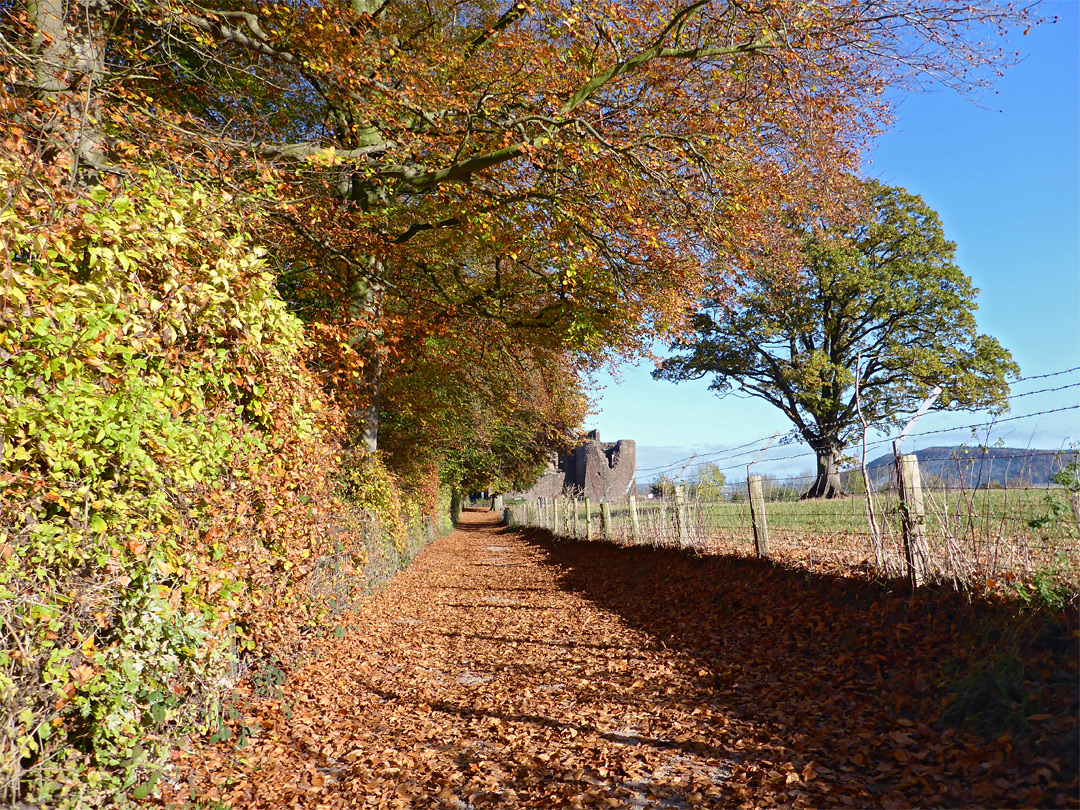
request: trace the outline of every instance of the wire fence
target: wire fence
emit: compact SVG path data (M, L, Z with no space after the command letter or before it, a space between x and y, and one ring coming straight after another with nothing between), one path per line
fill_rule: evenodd
M850 494L830 499L803 498L816 478L806 475L784 477L752 475L754 463L775 443L781 450L760 465L806 457L805 449L782 450L800 441L798 433L761 438L744 444L636 471L641 478L653 478L652 494L636 491L602 504L573 495L508 504L505 515L510 524L542 527L561 537L690 549L699 554L757 555L783 562L839 573L860 571L885 577L908 576L914 584L948 580L961 587L979 587L996 580L1013 581L1038 576L1050 578L1080 592L1080 454L1077 450L1034 450L993 446L995 431L1037 424L1048 415L1080 411L1080 406L1030 399L1080 387L1064 375L1080 377L1079 367L1025 378L1018 383L1055 378L1050 385L1039 383L1010 397L1026 405L1025 412L958 427L924 429L906 434L909 440L968 429L981 438L978 446L928 448L897 462L889 436L847 450L867 460L875 451L883 456L865 468L854 465L842 474L843 488Z
M542 527L557 537L598 540L620 544L689 549L698 554L765 556L778 561L838 573L855 571L895 578L909 573L909 543L905 535L905 516L910 512L894 485L873 494L874 524L865 494L830 499L800 500L806 480L799 478L766 480L759 509L752 508L748 485L726 487L719 497L704 498L677 493L594 504L586 498L566 497L508 504L504 513L510 525ZM940 486L922 487L923 581L949 581L968 588L993 579L1023 579L1035 573L1048 574L1074 588L1080 588L1080 494L1062 487L968 488Z

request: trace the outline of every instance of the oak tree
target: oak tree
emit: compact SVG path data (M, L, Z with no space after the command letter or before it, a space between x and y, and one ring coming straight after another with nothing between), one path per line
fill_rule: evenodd
M835 221L789 221L787 226L802 243L798 268L776 266L765 257L753 268L744 268L747 285L737 300L705 305L693 320L694 335L673 345L677 351L657 368L653 377L677 382L712 376L710 388L722 396L736 391L760 398L781 410L817 455L817 476L804 497L833 497L843 493L839 470L844 449L860 427L858 408L869 423L883 429L897 424L937 385L944 389L935 406L940 409L1007 408L1008 380L1017 376L1019 368L995 338L978 333L975 318L977 290L954 262L955 244L946 239L939 218L918 195L867 180L848 215Z

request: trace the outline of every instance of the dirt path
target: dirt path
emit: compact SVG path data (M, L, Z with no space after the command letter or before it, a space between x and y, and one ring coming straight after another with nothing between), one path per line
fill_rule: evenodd
M1052 804L1076 799L1045 792L1064 765L1047 761L1045 778L1031 774L1027 788L1018 774L1033 764L1013 762L1012 746L999 740L991 750L921 722L918 713L892 704L892 684L873 660L858 678L838 663L839 683L821 673L837 655L830 642L799 660L806 672L790 671L786 641L751 631L742 642L739 629L697 626L697 609L682 610L686 631L673 632L669 616L682 598L700 600L677 571L660 584L635 551L592 545L592 562L582 562L580 546L556 547L535 536L495 526L489 513L466 513L459 530L432 545L382 592L366 601L341 637L319 641L317 655L290 675L286 701L252 701L246 723L257 731L246 747L202 750L187 761L192 783L174 802L194 794L208 804L219 799L235 807L384 808L576 807L901 806L1025 803L1017 793ZM738 622L739 604L724 613Z

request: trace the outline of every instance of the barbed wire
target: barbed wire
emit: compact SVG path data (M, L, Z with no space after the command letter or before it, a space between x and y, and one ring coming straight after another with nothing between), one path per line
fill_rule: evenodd
M1036 451L1022 451L1015 454L1006 455L998 453L991 453L995 448L980 447L967 449L971 452L969 456L965 450L959 450L948 456L920 456L920 461L934 461L957 460L967 462L982 462L1002 460L1027 459L1045 457L1080 457L1080 450Z
M1050 378L1080 371L1080 366L1049 373L1018 378L1013 384L1033 380Z
M1062 451L1060 452L1022 455L975 457L949 456L919 457L920 464L935 462L957 462L957 466L963 468L964 475L969 475L973 472L982 472L984 468L1006 466L1017 459L1026 462L1038 456L1048 456L1062 458L1063 466L1071 460L1080 460L1080 451ZM800 484L808 485L816 480L817 474L811 470L800 474L783 476L764 474L766 479L776 482L796 482ZM872 472L892 468L892 458L868 466L868 471ZM746 470L744 465L736 464L717 469L724 473ZM746 482L740 479L732 479L725 482L724 487L741 486ZM839 471L841 476L860 473L856 466ZM780 457L769 461L804 458L804 455ZM1046 484L1038 484L1036 488L1044 489Z
M1000 424L1070 411L1080 410L1079 404L1018 415L998 417L988 421L921 431L909 434L908 438L936 435L958 431L995 427ZM741 445L708 454L701 454L696 457L703 459L701 463L693 465L690 469L696 470L709 465L716 465L721 472L738 469L743 465L731 464L720 467L718 463L752 455L763 447L769 436ZM672 463L655 467L639 469L638 473L656 472L661 473L673 470L696 456L691 456ZM804 458L808 454L806 450L799 453L763 459L762 464ZM866 443L867 450L890 445L893 440L890 436ZM788 445L800 439L797 428L781 438L779 445ZM1077 384L1033 393L1045 393L1080 386ZM1047 455L1067 451L1056 451Z
M696 458L703 459L710 458L714 460L725 460L730 457L714 458L737 450L750 449L742 453L737 453L734 457L751 454L758 449L766 441L773 436L770 434L743 444L706 453L697 453L670 463L648 468L638 468L637 473L672 469ZM704 466L699 464L694 467Z
M918 432L908 434L908 438L947 433L964 430L973 430L983 427L993 427L1001 423L1027 419L1045 415L1073 410L1080 410L1080 404L1026 414L996 419L991 421ZM893 438L886 437L866 444L867 449L884 446L892 444ZM805 457L805 452L797 454L767 459L763 461L770 462L796 459ZM736 465L725 469L732 469L738 467Z
M746 443L706 453L696 453L669 463L638 469L636 473L662 473L672 471L697 458L699 463L692 465L691 469L699 469L704 466L753 454L772 436L761 437ZM913 437L970 429L1039 416L1076 408L1080 406L1068 406L1063 408L1010 417L1002 417L979 423L909 434ZM1041 394L1055 393L1080 387L1080 381L1054 387L1019 393L1007 397L1008 401ZM793 428L778 439L777 446L785 446L804 441L798 428ZM1080 371L1079 366L1060 371L1020 378L1016 382L1046 379ZM870 443L866 447L876 447L890 443L892 438L884 438ZM801 457L800 455L764 459L768 462ZM827 428L831 423L824 423L816 427Z
M1024 462L1016 475L1022 482L1025 472L1024 467L1033 459L1040 457L1053 457L1061 460L1061 467L1052 467L1050 471L1055 472L1073 461L1080 461L1080 451L1067 450L1050 452L1034 452L1029 454L973 456L967 457L961 455L943 456L918 456L919 465L937 462L955 462L955 467L950 466L945 475L961 474L966 481L974 474L977 478L998 471L1003 467L1007 469L1016 461ZM800 474L783 476L764 476L769 480L776 482L791 482L806 486L818 478L813 471ZM891 470L895 461L889 457L867 465L867 469L872 475ZM859 467L851 467L840 471L841 476L860 473ZM740 480L726 482L724 486L742 486L745 482ZM1025 488L1046 489L1046 483L1039 483ZM741 470L736 466L727 469Z
M1009 422L1069 411L1080 410L1080 404L1079 404L1014 416L1002 417L986 422L947 428L936 429L909 434L910 437L940 434L959 430L974 429L981 427L993 427L1002 423Z
M1048 388L1012 395L1008 398L1010 401L1021 398L1039 394L1056 392L1080 387L1080 382L1077 382L1053 388Z

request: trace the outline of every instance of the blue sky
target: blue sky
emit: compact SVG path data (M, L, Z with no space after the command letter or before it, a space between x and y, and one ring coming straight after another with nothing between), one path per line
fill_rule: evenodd
M1080 1L1064 0L1043 4L1043 16L1060 18L1013 37L1011 45L1026 55L975 102L946 90L907 96L900 104L895 125L867 154L863 173L918 194L941 215L947 237L957 243L957 262L979 289L979 330L998 338L1020 365L1022 378L1050 374L1080 366ZM596 391L599 413L592 421L606 441L625 438L637 441L640 482L653 478L657 468L698 453L691 465L716 459L733 480L742 477L752 457L725 450L792 428L784 416L759 399L719 398L707 391L707 381L675 385L650 379L651 364L623 367L616 377L601 373ZM986 413L928 414L904 448L1003 440L1007 446L1060 448L1080 441L1080 410L1006 421L976 432L960 427L989 421ZM1065 386L1065 390L1021 396L1013 401L1010 417L1074 406L1080 402L1080 371L1014 384L1014 395ZM754 470L783 477L812 470L813 457L802 444L771 448ZM870 451L874 458L888 449L881 444Z

